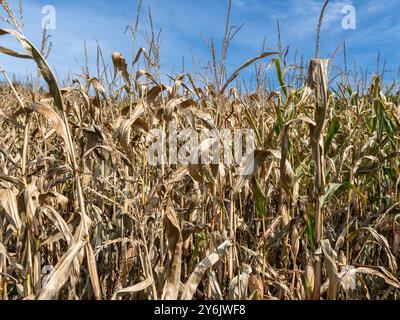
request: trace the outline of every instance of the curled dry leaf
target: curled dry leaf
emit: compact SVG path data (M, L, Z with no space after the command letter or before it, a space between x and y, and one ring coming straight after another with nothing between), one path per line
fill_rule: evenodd
M67 205L69 200L68 199L67 197L55 191L48 191L50 192L40 194L39 197L39 203L42 204L46 204L49 199L51 199L55 200L56 203L62 205Z
M216 272L210 271L208 277L211 289L212 298L216 300L223 300L223 295L219 284L215 273Z
M86 244L86 241L81 240L71 246L68 250L62 257L56 266L54 272L44 288L42 290L37 298L39 300L49 300L54 299L68 279L73 263L75 259L81 251Z
M145 112L145 107L143 103L139 103L136 107L130 119L126 120L121 120L116 122L117 125L116 130L117 136L120 142L126 150L129 149L130 141L130 137L132 126L141 127L146 130L149 126L139 117Z
M63 140L66 148L69 153L71 153L71 148L68 137L67 130L64 123L59 115L49 106L42 103L36 102L38 103L33 103L30 107L30 109L34 111L39 113L44 116L51 126L56 132Z
M396 277L383 267L377 267L373 268L365 267L360 267L352 270L351 269L351 273L360 273L378 277L382 278L387 284L392 286L395 288L400 289L400 283L398 279Z
M0 46L0 53L2 53L13 57L25 59L32 59L32 57L30 55L22 54L19 53L7 48Z
M22 275L23 273L25 277L26 276L24 268L20 264L15 261L13 257L9 254L5 246L0 242L0 254L5 257L8 261L13 267L21 272L22 270Z
M121 74L126 84L131 88L131 84L129 74L127 70L127 64L125 60L120 52L116 52L112 53L112 59L114 67L114 80L119 72Z
M0 181L3 181L8 182L13 184L20 189L22 189L24 186L24 182L21 180L17 178L6 175L0 174Z
M149 278L133 286L122 289L116 292L113 296L111 300L115 300L119 297L125 295L134 293L142 291L146 289L154 283L154 280L151 278Z
M73 236L69 228L67 223L61 216L54 208L50 206L45 205L43 206L38 208L36 211L41 212L47 216L53 223L61 233L68 244L68 245L72 245L73 243Z
M168 254L167 277L163 292L163 298L167 300L177 300L179 291L181 272L182 249L183 243L180 225L171 201L172 200L168 200L166 211L166 222L168 242Z
M173 114L177 108L182 108L182 109L195 105L195 103L192 99L182 98L179 98L175 99L171 99L167 104L164 110L164 116L167 121L171 120L173 116Z
M197 288L207 269L211 268L215 264L226 254L226 249L231 245L231 241L227 240L222 244L212 253L200 262L190 276L185 285L182 293L181 300L191 300Z
M330 244L329 240L322 240L321 243L321 248L325 258L325 262L329 280L329 299L332 300L336 300L337 293L337 289L339 281L338 271L336 259L337 259L337 255L336 253L332 248Z
M93 85L94 89L104 97L106 97L106 91L103 85L99 79L95 78L91 78L89 81L90 84Z
M258 60L274 55L278 54L278 52L265 52L247 61L240 66L230 77L226 82L222 88L220 92L221 94L225 92L225 91L229 86L239 75L241 71L249 66Z
M49 89L55 102L56 106L60 111L64 111L61 93L58 84L57 80L52 71L50 67L40 52L28 39L19 33L13 30L7 29L0 29L0 36L8 34L13 36L19 41L23 48L27 51L28 55L25 56L25 58L30 57L35 61L42 75L49 87Z
M6 214L6 218L9 223L13 227L14 231L19 233L21 230L21 219L18 212L17 195L19 193L11 189L0 189L0 204L1 206L4 210Z
M91 281L94 297L95 300L100 300L101 298L101 289L100 282L97 269L97 266L96 259L91 245L88 241L85 246L85 253L87 261L90 279Z
M234 193L239 192L247 181L250 180L253 176L264 163L267 159L271 159L271 161L281 160L281 151L277 150L255 150L254 153L250 154L246 157L243 165L239 172L243 173L238 177L234 186ZM294 173L291 165L289 161L285 161L285 167L284 171L286 176L290 178L291 182L295 180Z
M229 285L229 300L246 300L248 295L249 279L250 275L252 271L251 267L248 265L244 265L244 270L240 275L233 278Z
M374 229L370 227L363 227L354 231L349 235L348 240L349 241L350 241L354 240L359 233L365 232L369 232L374 238L377 242L384 250L387 256L390 270L393 274L397 274L397 263L396 258L393 254L391 250L390 246L387 240L384 236L380 234Z

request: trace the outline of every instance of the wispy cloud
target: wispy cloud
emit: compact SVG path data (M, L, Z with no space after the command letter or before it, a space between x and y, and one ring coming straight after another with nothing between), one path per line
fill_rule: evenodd
M26 35L40 45L41 33L42 6L49 4L54 5L57 11L57 27L52 36L54 48L49 60L62 78L69 72L80 72L78 62L82 64L84 57L83 43L86 39L91 67L95 71L96 38L100 43L104 53L108 59L113 51L119 50L129 59L133 53L129 35L123 33L129 21L133 21L136 15L137 0L119 1L117 6L114 2L102 0L81 1L73 0L67 2L59 0L36 0L25 2ZM396 0L345 0L337 1L333 0L327 8L322 32L321 55L328 56L341 42L346 41L350 60L357 60L358 64L368 66L375 65L377 52L382 52L393 67L400 64L400 44L396 42L400 29L400 19L397 14L400 8L400 2ZM277 38L276 21L279 20L284 44L290 45L293 53L296 48L300 54L310 57L315 49L315 30L321 7L321 0L269 0L233 0L232 23L238 25L244 23L244 27L232 43L229 63L232 69L243 61L259 53L264 39L269 48L276 49ZM144 0L141 27L143 31L148 27L147 6L151 7L156 28L162 30L161 41L161 59L163 71L169 72L180 67L183 56L188 66L192 58L190 48L195 53L197 59L208 60L209 52L202 39L202 35L220 42L224 31L227 4L226 0L212 1L176 0L172 2L161 0ZM357 30L343 30L341 23L343 17L342 10L344 4L351 4L356 8L357 18ZM16 59L0 56L1 62L10 71L22 74L35 70L33 64L16 63ZM15 43L10 39L0 38L1 45L16 47ZM144 37L140 37L137 47L145 45Z

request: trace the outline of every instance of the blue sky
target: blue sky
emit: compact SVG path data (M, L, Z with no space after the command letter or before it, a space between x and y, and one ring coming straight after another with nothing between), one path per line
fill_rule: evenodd
M48 60L61 79L70 72L81 73L79 65L84 62L83 44L86 39L88 48L90 67L95 76L96 68L96 38L101 45L103 52L108 59L113 51L119 51L131 62L132 46L129 35L124 33L126 26L136 18L137 0L107 1L103 0L71 1L52 0L25 0L25 35L40 46L42 9L46 5L53 5L56 10L56 30L52 31L53 52ZM381 52L381 61L387 60L388 78L397 78L400 64L400 0L332 0L328 7L322 31L321 56L329 56L337 46L346 41L350 70L355 60L359 67L368 67L370 71L376 71L378 53ZM265 38L267 48L275 50L277 41L276 20L280 22L283 45L290 45L292 56L296 50L307 58L313 56L315 49L315 29L323 0L233 0L232 23L238 25L244 22L244 26L233 42L227 66L232 70L243 62L260 53ZM183 56L186 68L191 69L192 51L196 61L206 61L209 57L208 50L202 38L201 33L207 38L215 37L217 44L221 40L224 30L227 0L144 0L141 27L142 32L148 29L149 21L147 14L147 5L151 7L156 29L161 28L161 71L167 73L174 71L180 72ZM8 72L23 75L30 73L35 70L32 63L21 61L1 55L0 62ZM342 25L342 6L350 4L356 8L357 25L355 30L343 30ZM15 49L19 46L11 38L1 37L0 45ZM144 35L139 35L137 47L145 46ZM338 54L337 63L342 60L342 49ZM10 0L10 4L15 4L15 0Z

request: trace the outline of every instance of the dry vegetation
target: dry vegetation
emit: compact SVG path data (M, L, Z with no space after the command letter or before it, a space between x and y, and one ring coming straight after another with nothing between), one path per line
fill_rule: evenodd
M363 79L350 86L347 74L328 87L327 60L312 59L306 77L291 77L284 49L278 48L278 53L265 53L243 65L230 77L226 76L225 62L230 42L238 29L232 28L228 20L220 62L217 58L214 42L210 42L212 79L200 81L188 74L172 77L168 86L160 83L158 38L152 27L149 36L149 51L141 49L129 65L119 53L112 54L113 67L108 69L100 47L98 51L98 76L93 78L86 67L80 77L61 89L46 60L49 39L44 33L42 48L38 50L23 34L22 14L14 14L6 1L0 1L11 28L0 29L0 36L11 35L21 44L21 54L0 46L0 52L23 59L33 59L44 81L19 85L12 82L2 68L6 81L0 88L0 298L5 299L330 299L400 299L400 289L398 265L400 249L399 158L400 100L397 85L385 89L378 74L368 86ZM256 133L255 169L253 176L237 177L234 169L223 165L149 166L146 158L147 136L151 128L165 128L171 119L176 119L179 128L253 129ZM251 93L233 88L241 69L257 62L258 89ZM265 80L263 58L270 59L280 85L279 91L270 90ZM127 28L135 41L139 22ZM355 284L346 275L351 268Z

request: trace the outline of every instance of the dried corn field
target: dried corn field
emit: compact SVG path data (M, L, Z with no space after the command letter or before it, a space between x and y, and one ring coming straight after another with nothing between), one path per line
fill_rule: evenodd
M46 35L41 49L24 36L18 14L12 12L6 1L0 1L11 26L0 29L0 39L5 36L13 37L20 46L19 52L0 46L0 53L13 56L21 63L33 60L43 81L20 84L11 81L6 69L0 68L5 80L0 87L0 297L5 300L31 299L201 299L303 300L308 299L400 299L400 288L398 264L400 253L399 137L400 121L400 97L397 85L386 86L378 74L368 83L351 85L346 79L332 82L328 71L330 61L318 58L311 60L298 86L289 83L289 66L282 51L264 53L246 62L229 77L213 56L211 66L215 72L209 80L202 82L187 73L161 80L157 52L157 39L152 39L148 50L140 49L130 62L118 52L113 52L111 69L103 62L111 53L100 52L101 77L86 72L61 87L46 59ZM176 122L178 130L252 130L255 134L254 168L249 175L237 175L237 167L223 164L175 164L151 165L146 157L153 128L167 133L171 121ZM236 86L240 73L248 66L267 62L276 73L280 88L267 87L261 80L256 90L247 93Z

